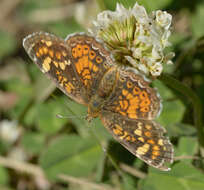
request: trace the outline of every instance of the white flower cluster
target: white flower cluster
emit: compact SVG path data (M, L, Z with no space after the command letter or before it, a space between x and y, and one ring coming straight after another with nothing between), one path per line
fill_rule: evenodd
M147 76L151 75L154 76L159 76L163 69L163 63L172 63L171 60L175 54L172 52L166 55L165 56L164 49L171 44L167 40L171 33L169 29L172 21L172 16L165 11L157 10L159 11L153 11L149 16L144 7L139 5L136 3L132 9L127 9L121 4L117 4L116 11L104 11L98 14L97 19L94 23L94 27L91 32L106 43L108 47L113 53L114 57L122 57L118 54L123 54L123 58L140 72L144 73ZM120 61L120 58L115 60ZM120 52L124 50L126 52Z

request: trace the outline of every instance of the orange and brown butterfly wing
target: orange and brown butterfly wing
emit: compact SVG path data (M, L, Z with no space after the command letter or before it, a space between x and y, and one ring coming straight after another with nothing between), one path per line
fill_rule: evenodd
M161 109L160 99L157 94L156 90L152 88L149 86L149 82L145 81L143 77L137 74L135 74L135 72L130 69L129 70L125 70L119 69L118 74L116 81L115 87L104 107L104 109L115 113L119 113L121 115L131 119L138 119L151 120L155 118L159 113Z
M151 166L159 169L164 171L168 171L170 169L164 163L172 163L173 159L173 148L168 138L164 136L165 130L157 123L151 120L140 120L142 119L134 120L130 119L117 113L113 113L108 111L103 111L100 116L101 119L104 125L117 141L133 154L141 159Z
M70 48L67 45L64 40L53 35L48 33L42 32L38 32L27 36L23 41L23 45L26 51L32 60L38 65L42 72L49 76L64 93L77 102L83 104L87 104L87 100L86 91L78 75L75 70L75 64L72 59Z
M65 41L70 48L71 49L71 53L72 59L76 69L76 71L88 94L89 99L96 93L100 82L106 71L110 69L114 64L112 60L110 52L106 49L102 42L99 41L92 37L85 34L73 34L75 35L68 36Z

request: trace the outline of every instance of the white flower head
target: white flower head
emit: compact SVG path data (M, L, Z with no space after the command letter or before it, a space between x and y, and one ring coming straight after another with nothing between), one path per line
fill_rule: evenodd
M136 3L132 8L126 9L123 5L118 3L115 11L104 11L98 14L97 20L94 23L95 27L90 31L99 38L103 40L115 59L116 63L121 64L128 65L133 67L146 76L158 76L162 73L164 63L169 63L172 61L169 58L164 51L165 48L170 45L168 40L171 34L169 29L171 24L172 18L170 14L165 11L157 10L159 11L154 11L150 14L147 13L144 7L139 5Z
M172 16L165 11L158 10L157 12L156 10L156 20L157 24L158 24L162 27L166 29L164 30L168 30L171 24L172 18Z
M158 62L156 63L152 66L150 67L150 71L153 77L154 76L159 76L161 73L163 69L162 65Z

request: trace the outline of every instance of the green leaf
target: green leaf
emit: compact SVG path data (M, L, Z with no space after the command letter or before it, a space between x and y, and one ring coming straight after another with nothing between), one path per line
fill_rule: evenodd
M51 144L50 144L45 152L40 158L40 164L44 169L48 176L48 177L53 178L57 177L58 174L66 174L74 176L86 176L90 174L96 166L102 155L102 150L100 146L99 146L94 138L87 138L85 139L78 136L72 135L69 136L66 135L59 137Z
M170 99L175 97L174 93L165 85L160 81L158 80L154 80L153 82L153 86L155 87L162 98L162 100Z
M72 19L67 20L63 21L59 21L52 23L48 24L48 27L51 32L58 36L62 38L64 38L69 34L76 32L80 32L84 31L83 27L78 23L77 22L76 20L72 18Z
M150 190L148 189L155 190L183 190L203 190L204 188L204 174L189 164L183 163L179 163L174 166L170 172L161 172L155 169L150 168L150 172L148 176L145 180L141 180L140 184L141 188L139 189L144 190Z
M0 48L0 58L2 58L2 57L7 55L13 52L16 47L16 39L10 34L6 32L4 32L0 30L0 45L1 43Z
M42 133L51 134L55 133L61 129L65 124L68 121L57 117L57 114L63 113L63 106L58 103L60 102L53 100L49 100L51 101L38 105L38 110L36 116L36 123L38 128Z
M18 100L14 108L9 112L8 113L12 118L19 119L19 118L24 112L32 100L32 94L33 90L31 85L20 80L15 79L11 79L6 82L6 90L12 92L16 93L17 94L19 99Z
M184 136L191 136L196 134L196 128L194 126L187 124L181 123L177 123L175 124L171 124L171 125L168 129L168 134L171 136L177 137Z
M163 102L163 109L159 118L158 119L158 120L161 124L165 126L177 123L181 121L183 117L185 109L185 107L181 101L179 100L175 100L166 102L168 101Z
M199 4L196 9L197 9L194 15L192 15L192 30L193 34L195 37L199 37L203 35L204 35L204 18L203 20L204 16L204 3L200 4Z
M170 5L170 3L174 0L159 0L155 1L143 0L139 0L137 1L140 6L144 6L147 10L148 12L153 11L164 8L165 7L169 5ZM120 3L127 8L132 7L135 5L136 1L134 0L110 0L112 1L108 0L104 0L105 7L110 10L115 11L116 3Z
M70 115L70 119L72 122L76 127L77 132L83 137L90 137L90 133L89 129L91 125L85 120L85 118L87 114L87 107L84 106L79 104L68 98L66 98L66 100L64 102L64 110L63 115L67 115L69 117Z
M198 149L198 145L197 138L191 137L181 137L179 140L178 148L176 150L176 156L193 156L196 152ZM190 164L192 161L192 159L183 159L182 162L185 162Z
M137 190L135 189L136 185L135 181L133 177L127 174L123 173L122 179L123 181L123 189L132 190Z
M45 142L45 136L42 134L34 132L28 132L23 135L21 143L27 152L32 154L36 154L40 152L43 148L43 146Z
M0 166L0 185L4 185L8 184L9 180L9 176L8 171L4 168Z
M154 11L160 9L162 9L166 7L171 4L172 1L173 3L173 0L158 0L154 1L144 0L138 0L138 2L137 0L138 4L143 6L149 11L147 12Z

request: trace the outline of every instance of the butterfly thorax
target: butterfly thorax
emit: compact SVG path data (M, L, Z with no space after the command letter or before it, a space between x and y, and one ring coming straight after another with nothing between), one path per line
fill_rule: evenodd
M116 67L112 67L114 68L109 69L104 75L98 87L96 94L92 96L88 105L88 118L93 118L97 117L100 113L100 112L104 107L105 106L108 99L112 93L115 85L116 83L117 72L117 68Z

